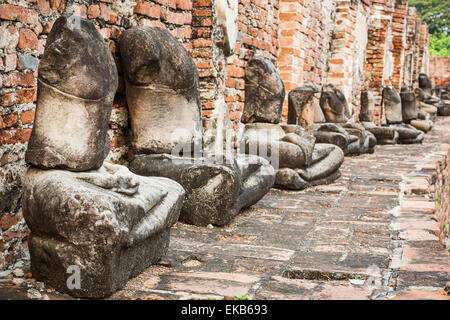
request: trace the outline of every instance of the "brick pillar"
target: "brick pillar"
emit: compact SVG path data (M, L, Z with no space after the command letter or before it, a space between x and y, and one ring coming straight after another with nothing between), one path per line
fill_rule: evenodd
M353 81L353 62L354 58L353 53L355 38L354 32L355 32L357 9L357 4L352 1L346 0L336 1L336 23L333 37L331 43L331 53L329 63L329 71L328 82L333 84L342 90L347 98L350 106L352 105L353 99L352 95Z
M429 72L429 34L428 25L422 21L421 21L420 25L418 43L419 48L418 65L418 69L419 73L424 73L428 74Z
M329 44L331 40L335 15L334 12L334 0L315 1L311 0L282 0L280 3L280 22L278 35L280 40L280 48L277 63L279 71L285 85L287 96L289 91L305 84L313 84L321 88L328 75L328 68ZM287 98L284 103L282 122L286 120L287 110Z
M392 24L393 42L393 50L392 50L394 66L392 77L392 85L396 87L399 90L403 84L403 67L405 59L405 53L407 30L407 0L400 0L395 3L395 7L394 11Z
M406 27L405 33L406 37L404 53L403 78L403 83L411 90L413 89L414 79L414 66L415 62L414 59L415 57L414 52L416 44L416 20L417 16L415 7L407 8Z
M385 84L389 84L390 78L390 73L388 68L392 67L393 62L388 62L391 56L392 44L392 31L391 27L393 11L393 1L378 0L372 5L368 34L368 42L366 54L366 63L365 70L369 84L369 88L374 93L375 101L375 109L374 113L375 119L375 123L380 124L382 121L381 99L382 89Z
M304 26L305 19L304 15L306 9L303 4L296 0L282 0L280 3L280 16L279 35L280 49L277 62L280 75L284 83L286 91L286 96L292 90L300 86L303 82L303 71L305 64L305 53L304 46L307 32ZM286 98L282 113L283 117L287 117L287 100Z

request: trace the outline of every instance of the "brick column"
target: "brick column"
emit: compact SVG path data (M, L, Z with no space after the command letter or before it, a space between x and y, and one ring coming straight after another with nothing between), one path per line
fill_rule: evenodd
M393 42L393 48L392 50L394 66L392 77L392 84L399 90L403 84L403 67L405 59L405 53L407 30L407 0L400 0L395 3L395 7L394 11L392 24Z
M347 0L336 1L336 23L333 36L331 43L331 52L329 62L329 70L328 83L334 84L334 85L342 90L347 98L350 106L352 106L353 98L352 94L353 84L353 73L354 55L355 33L357 10L357 5L355 2ZM349 110L351 114L353 112Z
M388 69L390 64L388 61L391 55L392 45L392 31L391 27L393 11L393 1L389 0L373 0L369 24L368 38L368 42L366 54L366 63L365 70L369 84L369 88L374 93L375 103L375 109L374 113L375 119L375 123L380 124L382 121L381 98L382 89L384 85L389 83L391 75Z
M405 33L406 37L404 52L403 78L403 83L411 90L413 89L414 77L413 79L414 71L414 63L415 65L414 57L415 59L414 52L416 44L416 20L417 16L415 7L407 8L406 27Z
M328 76L328 68L329 46L331 39L335 17L334 0L315 1L311 0L282 0L280 3L280 23L279 30L280 48L277 62L279 71L285 85L287 96L289 91L305 84L313 84L319 87L323 85ZM284 103L282 122L286 120L287 110L287 98Z

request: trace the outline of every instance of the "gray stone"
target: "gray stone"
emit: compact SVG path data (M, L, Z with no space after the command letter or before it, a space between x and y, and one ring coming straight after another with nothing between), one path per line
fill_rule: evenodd
M393 86L383 87L382 98L383 96L383 103L386 120L388 124L395 124L402 123L403 119L402 116L402 107L401 100L400 96Z
M366 130L367 131L374 135L376 139L376 144L381 145L392 144L396 144L398 140L398 132L393 128L386 126L377 126L372 122L361 122L361 124Z
M443 100L441 106L440 104L437 111L439 116L450 116L450 100Z
M347 101L342 91L331 84L326 84L322 89L320 100L320 105L322 109L324 115L327 122L334 123L345 123L351 116L349 112L348 105Z
M120 51L126 84L126 93L133 134L133 145L137 153L171 153L176 146L191 146L195 144L202 145L202 128L200 103L198 89L198 72L195 64L183 45L166 30L150 27L134 27L123 32L120 38Z
M339 177L339 174L334 175L338 170L343 161L344 154L340 148L334 145L328 144L316 144L316 139L311 135L304 131L304 129L297 125L285 125L281 126L276 124L262 123L252 123L245 126L242 142L245 152L249 154L255 153L266 158L273 161L274 155L278 160L278 168L275 183L275 187L286 189L303 189L316 184L318 180L324 183L331 183L335 179L330 179L326 181L322 180L329 176ZM252 150L252 146L257 146L256 150ZM260 150L267 150L266 154Z
M423 90L426 96L430 96L432 95L433 85L431 80L428 76L428 75L424 73L420 73L419 76L418 80L419 84L419 88Z
M375 104L374 99L373 92L372 92L368 90L363 90L361 94L361 106L360 110L359 119L362 122L373 122L374 120L374 106Z
M430 120L435 121L437 118L438 112L438 108L435 106L427 104L423 102L420 102L419 108L421 108L418 110L421 110L429 114L430 118Z
M325 123L323 124L316 124L314 127L314 136L318 143L329 143L337 146L341 148L344 152L344 153L348 154L347 150L349 145L353 143L358 143L358 137L351 135L345 130L337 124L331 123Z
M198 72L194 62L180 42L167 31L158 28L144 27L135 27L124 32L121 37L120 44L123 67L125 71L127 98L134 138L134 150L137 155L130 164L130 169L135 173L145 176L155 175L170 178L178 182L187 190L180 218L183 222L202 226L227 224L241 209L252 205L264 196L274 183L275 172L268 162L259 157L248 157L224 156L222 147L226 130L230 125L228 110L224 101L217 101L216 125L208 124L207 152L203 151L202 138L201 107L199 102L198 79Z
M41 293L37 290L33 288L29 289L28 289L27 293L27 297L31 299L40 299L42 297Z
M20 67L23 71L23 69L27 69L36 70L38 67L39 62L38 58L35 57L30 55L23 55L19 54L18 56L20 64Z
M427 132L431 130L433 126L433 122L430 120L420 120L416 119L411 121L410 124L417 129L426 133Z
M320 102L321 108L325 116L326 122L314 125L314 129L313 133L319 143L327 143L337 145L343 150L345 155L357 155L368 152L373 152L376 141L376 137L367 132L363 126L352 123L346 123L350 117L347 101L342 91L331 84L328 84L323 87ZM366 112L362 106L362 111L367 113L367 117L371 111L373 119L373 110L368 109L369 100L368 92L362 94L366 96Z
M41 168L58 168L76 171L82 171L99 168L102 164L110 149L110 139L107 133L109 117L111 113L113 100L118 82L117 70L112 56L102 37L91 22L83 19L79 20L62 16L56 20L47 39L45 50L39 66L37 107L33 130L26 154L26 162Z
M16 277L23 277L24 275L24 273L22 269L16 269L13 271L13 275Z
M243 113L241 119L241 123L253 123L257 122L279 124L281 117L282 106L285 96L285 90L283 82L273 63L267 58L260 56L254 56L247 64L245 70L245 100Z
M314 123L316 113L315 109L314 100L314 94L319 92L319 90L313 86L309 85L303 86L290 91L288 97L288 124L297 124L304 128L308 132L312 132L312 128Z
M347 123L342 125L345 131L351 135L358 137L360 145L357 154L372 153L374 152L374 148L377 143L376 137L368 131L365 130L364 126L358 123Z
M13 279L12 280L13 284L18 285L16 286L20 286L24 284L25 280L22 278L15 278Z
M402 119L404 123L408 123L412 120L414 120L418 118L418 112L416 104L416 99L415 94L414 92L403 89L402 90L400 94L401 98L402 110Z
M394 130L398 132L398 143L401 144L409 144L422 143L422 142L424 138L424 132L423 132L408 124L394 124L396 125L391 125L391 126Z
M434 89L433 84L431 80L426 73L421 73L419 76L419 88L416 89L416 95L417 93L421 101L431 105L434 105L440 102L441 102L441 98L436 95L436 91Z
M137 275L164 255L168 248L170 228L178 219L184 193L183 188L177 183L166 178L142 177L133 174L125 167L105 163L100 169L80 173L58 170L42 170L30 167L26 172L22 204L24 217L31 231L29 242L31 261L31 270L33 277L50 285L60 291L78 297L98 298L110 295L125 284L128 279ZM67 283L69 266L79 267L81 280L80 288L69 289Z
M211 224L220 226L228 223L239 213L241 209L252 205L261 199L269 190L274 182L275 172L266 160L259 157L250 158L241 156L228 158L220 155L220 161L215 155L210 159L204 158L178 157L167 154L155 154L151 155L138 155L130 164L131 171L140 175L149 176L153 175L166 177L179 182L187 190L180 216L180 221L200 226Z
M250 61L246 68L246 97L244 109L244 120L245 126L241 142L241 150L248 154L256 154L265 158L275 165L277 172L275 180L275 187L287 189L303 189L318 183L329 183L340 176L339 169L343 161L343 151L337 147L329 144L322 146L316 145L316 138L300 126L299 123L303 125L309 130L313 131L313 122L316 115L314 108L314 94L318 91L313 86L307 86L295 89L289 95L289 125L279 125L284 97L284 87L280 77L272 63L265 58L257 57Z

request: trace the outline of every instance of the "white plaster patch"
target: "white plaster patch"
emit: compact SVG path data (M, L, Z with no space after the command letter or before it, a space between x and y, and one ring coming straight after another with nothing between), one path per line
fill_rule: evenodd
M217 21L217 25L222 28L224 35L224 50L226 55L230 55L234 53L236 47L236 43L238 35L237 21L238 13L238 0L216 0L214 3L214 8L216 15Z

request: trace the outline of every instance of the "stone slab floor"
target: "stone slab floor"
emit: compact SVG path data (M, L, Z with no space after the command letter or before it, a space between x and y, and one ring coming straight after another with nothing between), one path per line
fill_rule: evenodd
M253 299L450 299L444 289L450 278L449 252L438 242L438 226L434 214L435 202L426 195L428 175L438 159L443 157L450 146L450 117L439 118L433 131L427 134L422 145L377 146L374 154L347 158L342 168L342 177L332 185L320 186L299 192L273 189L259 203L243 212L228 226L221 228L202 228L177 223L172 230L169 252L159 264L151 267L137 277L130 280L124 289L116 293L111 299L231 299L235 296L246 296ZM68 299L31 278L26 266L22 277L20 270L0 280L0 299Z

